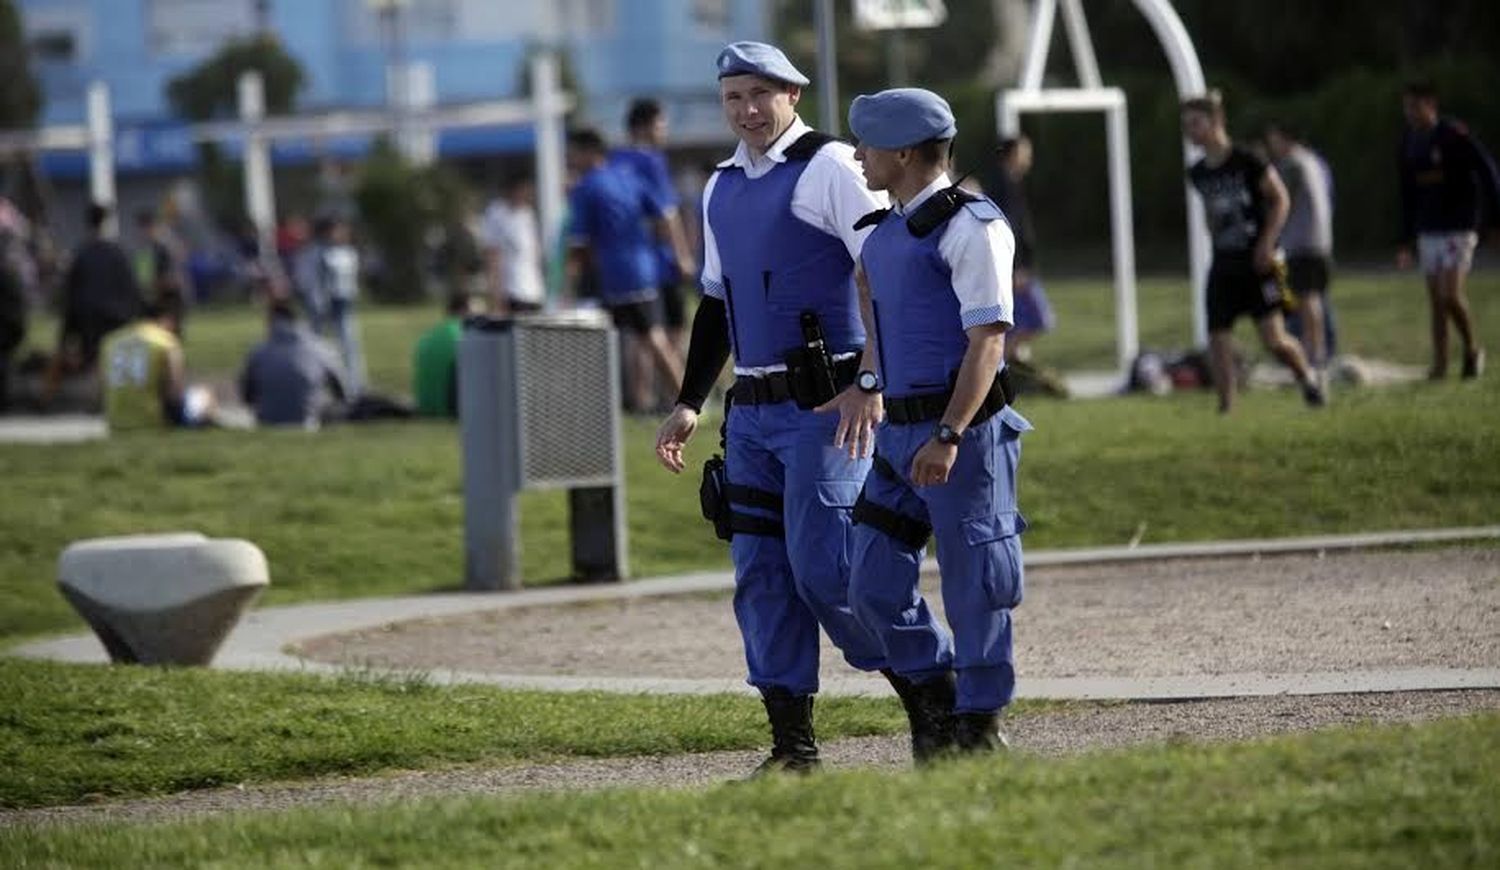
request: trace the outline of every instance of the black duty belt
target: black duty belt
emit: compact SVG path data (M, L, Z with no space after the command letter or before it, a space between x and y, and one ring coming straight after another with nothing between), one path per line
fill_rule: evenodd
M742 405L774 404L792 400L793 396L788 375L785 371L778 371L761 376L743 375L736 377L731 395L733 403ZM841 390L853 383L859 371L860 358L858 354L852 357L834 362L835 385Z
M902 424L919 423L939 419L945 414L953 396L952 389L941 392L884 398L884 407L887 418L893 423ZM1003 409L1009 402L1005 383L1008 379L1003 371L993 382L981 405L968 426L978 425Z

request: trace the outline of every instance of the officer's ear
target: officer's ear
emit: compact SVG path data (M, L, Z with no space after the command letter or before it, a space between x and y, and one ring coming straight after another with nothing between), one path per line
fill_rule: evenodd
M796 85L787 85L788 102L793 106L798 105L802 91L801 87Z

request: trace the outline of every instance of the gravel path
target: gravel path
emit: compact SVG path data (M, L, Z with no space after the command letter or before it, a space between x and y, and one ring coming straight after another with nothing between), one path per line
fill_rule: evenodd
M499 794L541 790L573 790L640 786L693 787L740 778L763 757L760 751L733 751L671 756L573 760L555 763L454 769L189 792L166 797L21 811L0 811L0 830L19 825L156 822L223 813L285 809L339 802L378 802L444 795ZM1500 690L1251 698L1167 703L1079 704L1011 719L1005 727L1017 751L1053 757L1150 743L1239 740L1363 722L1410 723L1484 710L1500 710ZM825 763L831 768L904 767L909 763L904 736L838 740L824 745Z
M1026 603L1016 611L1017 663L1025 677L1130 677L1338 671L1432 667L1479 668L1500 666L1500 547L1360 552L1329 555L1200 560L1035 569L1029 572ZM740 678L745 664L727 595L692 595L521 609L394 624L380 629L315 639L300 645L299 653L324 662L432 670L608 677ZM824 674L847 673L838 652L824 640Z

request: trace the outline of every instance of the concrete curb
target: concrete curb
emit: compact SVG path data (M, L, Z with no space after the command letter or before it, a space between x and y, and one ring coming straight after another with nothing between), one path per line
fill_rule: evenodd
M706 572L608 585L547 587L508 593L456 593L271 607L252 611L227 639L213 666L229 670L282 670L330 674L347 673L354 669L309 661L284 652L290 646L319 636L357 631L399 622L530 607L732 590L731 572ZM1173 700L1285 694L1298 695L1450 689L1500 688L1500 669L1417 669L1344 673L1232 674L1123 678L1079 677L1023 680L1018 688L1023 698ZM1032 567L1080 565L1160 559L1221 558L1500 539L1500 526L1327 536L1028 552L1025 563ZM701 694L752 691L739 680L694 680L647 678L570 677L462 672L430 672L422 677L440 683L475 683L556 691L592 691ZM85 663L107 662L102 645L93 634L78 634L20 644L8 654L29 658ZM890 690L883 680L853 674L826 681L822 692L835 695L888 695ZM371 668L371 673L400 675L411 671Z

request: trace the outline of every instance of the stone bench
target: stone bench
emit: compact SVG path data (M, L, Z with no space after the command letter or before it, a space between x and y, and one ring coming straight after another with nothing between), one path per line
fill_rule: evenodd
M210 539L196 532L89 539L67 546L59 558L58 581L62 594L89 623L115 662L150 664L207 665L251 602L269 583L268 565L260 550L246 540Z

